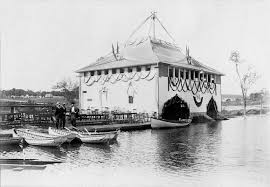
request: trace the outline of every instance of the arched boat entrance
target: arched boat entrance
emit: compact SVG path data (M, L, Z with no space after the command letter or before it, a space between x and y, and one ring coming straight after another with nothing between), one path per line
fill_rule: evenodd
M179 118L184 119L188 119L190 115L190 111L188 105L185 101L178 97L177 93L176 95L164 103L163 110L162 108L162 113L161 115L162 119L173 120L179 120Z
M216 119L218 114L217 105L214 99L212 98L214 97L212 97L207 105L207 115L214 119Z

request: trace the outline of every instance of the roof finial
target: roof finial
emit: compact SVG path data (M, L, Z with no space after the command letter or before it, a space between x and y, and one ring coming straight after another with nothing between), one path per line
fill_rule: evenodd
M188 46L186 44L186 58L188 63L191 64L191 59L190 52L188 51L190 51Z
M154 11L150 13L152 14L151 15L153 27L153 39L156 39L155 30L155 25L156 13L158 12Z

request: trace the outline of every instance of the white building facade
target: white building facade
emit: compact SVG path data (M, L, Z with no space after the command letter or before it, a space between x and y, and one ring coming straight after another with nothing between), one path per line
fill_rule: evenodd
M210 110L221 111L221 77L223 74L214 69L200 63L187 54L183 54L181 50L176 46L167 42L149 37L126 44L119 52L118 45L116 53L113 49L111 54L107 56L99 58L96 62L85 67L77 71L80 76L80 86L79 103L82 111L92 110L127 111L145 112L151 114L155 113L161 114L164 103L176 95L187 103L191 113L206 113Z

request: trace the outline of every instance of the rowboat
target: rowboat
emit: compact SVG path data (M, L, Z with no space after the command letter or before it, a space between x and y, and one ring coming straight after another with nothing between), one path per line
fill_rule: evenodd
M191 119L184 119L177 121L168 120L160 119L151 118L151 127L152 129L169 128L174 128L187 126L191 123Z
M14 136L16 136L23 137L26 142L27 143L31 145L44 146L51 146L56 147L54 146L59 146L65 142L66 140L67 142L67 136L62 136L50 135L46 133L43 133L34 131L27 129L15 129L13 130Z
M18 145L21 141L22 143L22 139L24 138L20 137L14 137L13 134L1 134L0 137L0 145Z
M66 128L69 132L77 133L76 134L78 139L79 138L83 143L96 143L94 144L101 143L107 143L111 141L116 140L118 135L120 132L120 130L105 132L88 132L86 128L85 131L81 131L78 129L73 127L73 130Z
M67 141L65 141L69 143L77 137L77 134L76 133L65 130L58 129L50 127L48 128L48 132L50 135L61 136L67 136Z
M33 170L41 170L45 169L48 164L52 164L63 163L60 161L45 161L34 159L0 159L0 167L3 168L8 169L12 169L18 171L30 169Z

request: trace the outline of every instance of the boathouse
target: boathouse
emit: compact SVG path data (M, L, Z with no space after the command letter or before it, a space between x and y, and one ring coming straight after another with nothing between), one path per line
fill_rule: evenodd
M155 113L160 115L163 109L165 103L174 97L179 97L187 106L192 114L206 113L210 116L215 116L221 109L221 79L222 73L198 61L191 56L187 47L185 53L175 43L158 39L155 35L155 23L159 22L166 31L159 19L152 13L144 22L145 24L148 19L152 25L153 34L142 38L133 40L129 39L123 46L112 45L112 50L110 54L99 58L93 63L76 71L80 75L79 104L82 111L97 110L101 111L106 110L112 111L116 110L121 111L132 111L149 113L150 115Z

